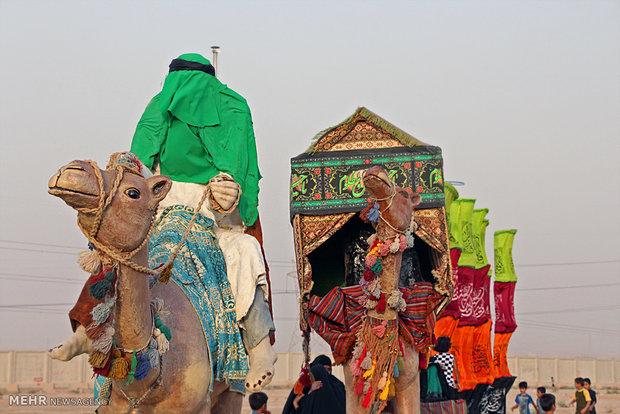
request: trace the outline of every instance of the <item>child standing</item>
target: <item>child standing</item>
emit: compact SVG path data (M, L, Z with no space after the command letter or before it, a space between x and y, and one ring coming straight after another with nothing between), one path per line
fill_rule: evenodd
M571 401L570 405L576 404L576 414L586 414L591 404L591 398L588 390L584 388L584 379L581 377L576 377L575 380L575 386L576 390L574 399Z
M589 392L591 399L591 404L589 408L589 412L592 414L596 414L596 411L595 406L597 402L597 396L595 391L591 389L591 382L589 378L584 378L584 388Z
M261 392L258 392L250 394L249 399L249 403L252 410L252 414L270 414L270 411L267 410L267 405L268 397L265 393Z
M529 404L533 405L537 413L540 414L538 411L538 408L529 394L527 394L527 390L528 384L524 381L519 383L520 394L517 395L515 399L515 405L511 409L519 408L519 414L530 414L529 408Z
M538 409L539 414L541 414L544 412L541 406L541 398L546 392L546 388L542 386L537 388L537 398L536 405Z
M540 403L544 413L547 414L551 414L555 411L556 407L556 400L554 395L552 394L543 394L540 398Z

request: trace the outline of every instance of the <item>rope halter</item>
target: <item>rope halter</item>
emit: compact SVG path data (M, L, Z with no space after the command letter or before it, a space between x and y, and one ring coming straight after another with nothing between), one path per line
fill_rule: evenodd
M139 170L139 163L137 169L128 163L116 162L122 155L115 159L113 154L107 169L115 169L115 176L111 190L106 198L103 176L96 162L89 160L85 160L92 168L98 183L99 191L99 196L97 207L91 208L75 208L83 214L95 214L95 220L92 227L88 232L78 219L78 226L87 237L91 246L98 251L106 256L139 272L151 275L159 276L160 282L166 283L170 277L174 261L181 247L188 235L207 196L206 190L202 196L191 220L188 225L182 238L172 251L170 258L163 264L154 269L140 265L131 260L147 243L155 224L155 213L154 213L147 233L140 245L131 251L124 252L102 243L96 239L102 223L104 215L117 193L125 173L130 172L145 177ZM137 159L131 160L136 163Z

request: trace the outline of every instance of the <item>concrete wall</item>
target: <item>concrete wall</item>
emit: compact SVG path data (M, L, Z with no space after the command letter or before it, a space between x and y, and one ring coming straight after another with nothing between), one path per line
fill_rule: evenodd
M92 371L87 361L87 355L82 355L68 362L63 362L50 359L45 351L0 351L0 388L13 392L23 389L38 388L50 391L54 389L92 389ZM518 377L517 381L527 381L530 387L543 385L551 387L551 376L556 386L572 386L574 378L578 376L589 377L596 387L620 387L620 360L582 360L539 358L512 357L507 359L512 374ZM298 377L303 358L302 353L279 353L272 385L277 386L291 386ZM334 368L334 375L343 378L343 368L338 366Z
M538 386L552 386L552 378L556 386L573 386L575 376L588 377L598 387L616 387L620 386L620 360L568 359L513 357L508 359L508 365L512 374L518 377L516 381L527 381L529 387Z

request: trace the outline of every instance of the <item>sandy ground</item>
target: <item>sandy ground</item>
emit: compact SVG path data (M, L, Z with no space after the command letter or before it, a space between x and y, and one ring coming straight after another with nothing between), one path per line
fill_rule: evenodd
M70 406L66 405L60 406L9 406L9 394L3 393L0 397L0 413L38 414L43 413L93 413L92 407L84 406ZM597 414L620 414L620 390L607 390L601 389L598 395ZM269 396L268 407L272 414L280 414L290 390L281 388L269 388L265 391ZM573 414L575 411L574 407L568 406L572 398L574 391L569 389L560 389L555 391L548 390L555 395L558 402L556 413L561 414ZM88 398L93 395L89 393L63 392L58 391L53 393L47 393L46 398L72 398L75 400L81 398ZM507 403L508 409L514 404L514 399L518 391L514 389L508 394ZM246 396L243 409L241 414L250 414L251 412ZM44 395L38 391L33 393L22 393L19 395ZM535 400L535 391L532 396ZM518 413L517 409L512 413ZM89 403L85 400L81 402Z

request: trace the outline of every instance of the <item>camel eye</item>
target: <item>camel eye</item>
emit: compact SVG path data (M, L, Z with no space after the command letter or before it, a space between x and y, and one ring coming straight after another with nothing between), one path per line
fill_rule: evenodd
M139 199L140 197L140 192L136 189L132 188L127 190L126 189L126 193L130 198L135 199Z

